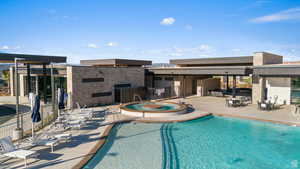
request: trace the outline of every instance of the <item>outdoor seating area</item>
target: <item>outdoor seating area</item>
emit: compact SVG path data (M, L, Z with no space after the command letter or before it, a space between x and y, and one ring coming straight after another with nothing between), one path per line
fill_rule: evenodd
M229 88L230 89L221 89L211 90L209 91L209 95L217 97L231 96L235 95L236 96L243 96L247 97L251 96L251 94L252 90L249 88L236 88L235 91L235 93L233 89Z
M26 169L27 165L27 161L29 158L38 159L42 152L31 150L37 147L41 147L44 152L43 147L50 149L49 153L55 153L56 147L61 147L60 144L72 144L73 140L73 132L78 133L79 130L83 130L86 128L90 128L95 125L94 122L96 122L99 124L96 126L100 126L100 123L105 121L107 115L114 111L114 109L110 110L106 108L97 108L97 112L92 109L84 108L79 109L69 110L61 110L59 117L51 124L37 133L32 133L32 136L23 139L16 142L12 141L11 137L5 137L0 139L0 164L5 163L8 159L2 159L5 158L15 158L24 159L24 165Z
M225 102L227 103L225 105L228 107L233 107L248 106L246 105L251 104L251 99L250 97L242 96L236 96L238 97L234 97L226 98Z
M263 110L269 111L272 110L277 109L281 106L277 104L278 96L275 96L273 101L272 102L272 98L270 98L261 102L259 101L257 102L258 108L258 109Z

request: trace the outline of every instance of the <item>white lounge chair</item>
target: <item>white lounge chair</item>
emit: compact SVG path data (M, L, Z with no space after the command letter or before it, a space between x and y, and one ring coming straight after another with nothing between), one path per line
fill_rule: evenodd
M8 136L0 139L0 150L2 154L3 155L7 157L16 158L24 159L25 167L27 167L27 159L35 156L39 154L35 151L20 149L16 148L16 147L13 143L11 139L12 138Z

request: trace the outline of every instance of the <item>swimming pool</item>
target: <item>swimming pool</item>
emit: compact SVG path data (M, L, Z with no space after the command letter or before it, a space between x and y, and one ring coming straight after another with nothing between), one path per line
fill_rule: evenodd
M117 126L113 128L107 142L88 163L84 168L115 169L127 168L134 169L160 169L158 168L167 169L167 168L174 169L228 169L283 169L300 168L300 128L249 120L211 116L191 121L181 123L159 124L129 123Z

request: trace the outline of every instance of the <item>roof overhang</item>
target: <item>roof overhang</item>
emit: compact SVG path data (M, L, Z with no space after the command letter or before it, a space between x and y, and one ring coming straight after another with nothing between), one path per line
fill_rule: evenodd
M208 66L226 66L224 65L233 66L233 65L240 66L246 66L253 65L253 56L244 56L242 57L231 57L213 58L207 58L189 59L178 59L170 60L170 64L180 65L187 66L194 66L192 65L201 66L201 65Z
M300 65L270 65L266 66L267 65L263 66L257 66L253 68L253 74L255 75L262 76L283 77L287 77L300 76Z
M59 63L66 63L66 61L67 57L61 56L52 56L38 55L20 54L4 53L0 53L0 63L13 63L15 60L15 58L19 58L24 59L17 62L21 63L36 64L42 64Z
M151 65L152 63L152 61L142 60L138 60L120 59L96 59L94 60L82 60L81 59L80 64L86 65L103 66L136 66Z
M214 76L220 75L218 76L225 75L229 75L246 76L252 74L252 70L251 67L243 66L232 66L230 67L185 67L165 68L149 68L149 71L155 73L153 74L166 75L216 75Z

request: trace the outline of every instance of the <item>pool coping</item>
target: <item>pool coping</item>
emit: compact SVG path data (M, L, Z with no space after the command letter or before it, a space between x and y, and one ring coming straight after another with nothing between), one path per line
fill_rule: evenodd
M179 106L179 108L175 110L167 110L159 111L143 110L136 110L128 108L126 106L139 103L141 102L136 102L123 104L118 107L122 110L123 110L131 112L148 113L170 113L174 112L183 111L187 109L188 107L188 106L184 104L180 104L175 102L167 101L149 101L152 102L158 102L165 103L174 104Z
M86 155L81 161L71 168L74 169L80 169L84 167L92 158L97 152L97 151L101 149L101 148L105 143L107 139L108 135L109 137L110 132L114 125L115 124L110 124L104 131L99 140L96 144Z

